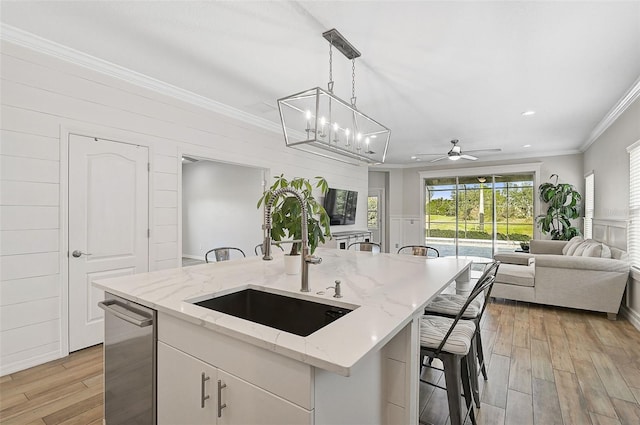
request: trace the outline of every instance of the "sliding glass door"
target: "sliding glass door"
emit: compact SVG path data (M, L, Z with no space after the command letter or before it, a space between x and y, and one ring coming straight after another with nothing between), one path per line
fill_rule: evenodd
M441 256L458 255L492 258L494 252L518 250L520 241L527 241L533 238L534 221L533 196L533 174L515 174L513 175L469 176L434 178L425 179L425 244L437 248Z

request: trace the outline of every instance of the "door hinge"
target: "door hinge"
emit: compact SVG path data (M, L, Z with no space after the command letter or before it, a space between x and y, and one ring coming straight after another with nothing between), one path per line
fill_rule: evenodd
M147 163L147 169L149 173L151 169L150 162Z
M147 232L147 237L150 238L150 230L148 227Z

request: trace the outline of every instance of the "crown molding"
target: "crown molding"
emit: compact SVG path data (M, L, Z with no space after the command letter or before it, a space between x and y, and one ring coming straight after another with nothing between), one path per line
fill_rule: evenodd
M630 106L634 103L634 101L640 97L640 76L631 87L606 115L594 129L585 143L581 146L580 150L583 152L587 150L626 110Z
M2 23L0 27L0 39L89 69L124 81L208 110L249 124L276 133L282 133L282 128L279 124L243 111L223 103L211 99L115 64L93 56L6 24Z

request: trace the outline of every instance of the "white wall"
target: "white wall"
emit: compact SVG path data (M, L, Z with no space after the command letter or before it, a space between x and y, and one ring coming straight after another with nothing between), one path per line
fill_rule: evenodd
M470 167L476 168L489 167L498 167L501 165L509 165L529 163L540 163L540 182L546 182L551 174L558 174L561 182L573 184L582 193L584 184L583 180L582 161L582 154L552 157L528 158L519 160L499 161L494 161L479 163L468 163L459 165L430 167L417 167L404 169L403 175L404 201L404 205L403 210L405 215L420 216L422 208L419 197L408 195L416 193L420 194L423 189L419 174L422 171L429 171L442 170L448 172L451 170L459 169L463 170Z
M584 153L584 168L585 172L593 170L595 187L594 194L594 219L604 219L627 220L629 211L629 155L626 148L640 139L640 99L637 99ZM640 329L640 283L637 272L633 272L628 285L625 304L626 314L634 323L636 327Z
M263 233L260 226L254 225L262 220L262 209L258 210L256 205L263 192L263 169L201 160L196 163L182 163L182 255L202 260L208 249L225 246L237 247L243 250L247 256L255 255L254 246L261 242Z
M0 376L66 355L68 347L66 188L67 153L65 149L69 132L149 146L151 167L150 190L150 271L179 266L180 255L178 192L180 152L191 152L216 160L268 169L272 175L284 173L288 176L312 177L318 175L325 176L331 186L357 190L364 195L367 190L367 168L351 166L286 148L281 134L212 111L213 107L203 99L198 99L199 107L160 92L165 89L160 83L158 90L150 90L96 70L104 64L75 52L69 52L56 45L44 45L40 40L28 40L29 48L2 40L0 61L1 91L1 164L2 196L0 203L1 258L0 287ZM355 228L366 228L366 196L361 196ZM62 58L79 58L87 67L77 65ZM252 225L260 228L260 220ZM112 74L121 75L117 68Z
M470 167L476 168L489 167L493 168L508 165L538 163L540 168L540 182L546 182L551 174L559 174L560 182L573 184L582 194L584 186L583 175L583 154L577 154L552 157L528 158L520 160L498 161L489 161L481 163L424 167L415 167L400 169L388 169L390 180L390 215L389 238L391 251L395 245L400 246L413 243L420 243L422 208L421 204L422 182L419 172L440 170L447 175L452 170L458 169L463 170ZM539 202L536 197L535 202Z

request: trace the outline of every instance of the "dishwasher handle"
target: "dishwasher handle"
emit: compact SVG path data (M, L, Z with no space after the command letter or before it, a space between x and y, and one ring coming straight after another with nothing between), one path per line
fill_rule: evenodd
M98 302L98 306L106 312L110 313L127 322L142 328L153 324L153 318L145 315L141 311L134 309L119 301L111 299L112 300L107 300Z

